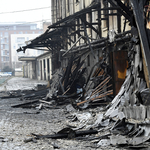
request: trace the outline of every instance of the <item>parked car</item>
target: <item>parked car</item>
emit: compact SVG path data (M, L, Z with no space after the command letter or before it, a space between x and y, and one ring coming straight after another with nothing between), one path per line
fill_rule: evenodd
M0 73L0 77L10 77L12 75L9 73Z

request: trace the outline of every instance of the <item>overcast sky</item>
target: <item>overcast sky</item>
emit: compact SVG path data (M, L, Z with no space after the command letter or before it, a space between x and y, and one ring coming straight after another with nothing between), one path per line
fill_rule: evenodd
M51 7L50 9L51 4L51 0L0 0L0 22L23 22L21 21L31 22L42 21L42 20L46 21L50 21L51 17ZM23 10L27 10L39 8L45 8L43 7L50 7L48 8L36 10L26 11ZM14 12L16 11L23 11L21 12ZM7 13L7 12L11 12L12 13Z

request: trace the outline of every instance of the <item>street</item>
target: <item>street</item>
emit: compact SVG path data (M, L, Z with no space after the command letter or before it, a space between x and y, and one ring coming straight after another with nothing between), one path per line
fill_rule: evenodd
M67 118L74 113L81 113L71 107L71 105L66 106L66 105L59 106L59 108L55 109L46 108L41 110L34 108L11 108L12 105L18 104L24 102L17 98L12 98L4 99L0 98L0 132L1 130L0 139L0 150L51 150L55 149L68 150L77 150L75 149L81 150L85 149L89 150L94 149L98 149L100 150L106 147L101 148L92 147L92 143L87 141L74 139L57 139L45 138L37 140L26 142L24 141L32 138L31 133L38 134L42 134L44 135L49 134L53 134L66 127L70 123L70 119ZM18 77L12 77L5 82L0 88L1 91L4 91L3 93L1 92L1 97L4 96L7 91L23 89L33 89L38 84L47 84L47 82L43 81L32 80L30 79ZM100 111L100 107L95 109L88 109L81 112L82 113L88 113L95 114ZM91 118L90 123L95 122ZM113 149L115 148L110 147L106 148Z
M16 104L21 103L19 99L20 98L11 98L7 99L1 99L0 102L0 132L1 130L0 139L0 149L3 150L49 150L54 149L54 143L58 143L62 150L63 149L70 149L75 150L78 146L78 149L83 149L83 142L76 141L72 140L62 140L42 139L35 142L31 142L25 143L24 140L30 138L30 134L32 133L39 134L52 134L56 132L64 127L66 123L65 113L64 105L62 108L58 109L46 109L40 110L40 113L35 113L39 110L33 109L12 108L11 106ZM34 88L37 84L45 84L48 82L42 81L32 80L25 78L11 77L13 78L8 79L0 88L1 91L6 90L6 91L13 90L26 89L30 89ZM3 95L1 92L1 96Z

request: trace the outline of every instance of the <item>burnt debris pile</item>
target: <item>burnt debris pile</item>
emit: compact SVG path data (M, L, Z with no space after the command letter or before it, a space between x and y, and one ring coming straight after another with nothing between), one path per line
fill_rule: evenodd
M90 105L94 105L94 103L94 102L97 102L97 104L95 103L95 105L99 106L101 104L105 104L105 106L108 102L107 96L112 96L113 93L111 81L111 76L108 74L109 66L102 60L95 64L92 68L89 73L87 73L87 69L84 65L84 60L81 61L81 59L73 60L73 58L71 58L68 65L63 71L63 68L60 75L60 70L59 70L54 74L52 79L50 83L50 87L51 89L49 95L48 95L50 100L51 99L56 100L57 103L62 103L66 101L67 99L69 103L70 103L76 108L83 109L81 108L86 108Z
M119 41L117 44L118 48L114 47L115 44L111 42L109 45L117 52L125 48L128 55L128 68L127 68L125 80L115 97L114 96L113 81L114 77L111 68L111 63L107 61L107 57L101 57L98 63L95 63L90 70L85 66L85 59L81 59L81 57L75 58L71 56L66 68L61 68L54 73L52 78L48 85L37 90L31 91L23 91L25 92L17 91L11 92L9 96L0 98L20 98L21 102L19 104L11 106L14 108L22 107L23 108L35 108L39 110L43 108L53 109L58 108L56 109L62 108L66 105L66 110L69 115L65 120L69 120L69 124L63 129L55 134L41 135L34 133L31 134L32 138L24 140L26 142L35 141L44 138L51 138L55 139L60 138L64 138L80 140L86 140L91 141L93 147L102 147L117 146L128 148L137 148L148 147L149 136L150 132L149 128L150 124L149 105L149 100L150 94L144 71L143 58L140 45L138 36L134 37L134 32L131 31L130 39L124 43L124 41ZM79 114L78 110L83 110ZM112 52L112 48L108 54ZM133 26L132 30L135 30ZM132 37L136 39L134 41ZM108 56L105 53L104 56ZM72 111L68 110L72 108Z
M129 148L135 148L140 149L149 147L150 137L150 67L150 53L148 40L145 28L145 24L143 16L141 12L146 1L147 0L136 1L130 0L130 7L128 7L118 0L115 2L123 9L116 9L126 16L124 27L124 32L126 27L127 18L131 26L131 31L116 34L114 31L109 31L107 38L95 41L90 43L89 37L87 35L85 28L84 20L82 15L83 26L85 35L84 37L85 41L83 45L75 47L74 46L64 53L69 61L65 67L62 66L54 72L48 85L42 89L30 92L12 92L9 96L1 98L19 98L24 102L17 105L13 105L14 108L20 107L25 108L35 108L39 110L43 108L55 109L56 108L66 109L64 115L69 114L66 117L67 122L66 127L55 134L49 134L45 135L33 133L31 134L32 138L24 140L27 142L34 141L45 138L54 138L52 139L63 138L91 141L93 147L107 147L111 146ZM89 55L94 57L94 52L98 49L102 56L90 67L86 64L86 59ZM107 0L111 5L115 6L112 0Z
M33 137L24 141L25 142L35 141L44 138L51 138L55 139L60 138L64 138L80 140L87 140L92 142L91 147L102 147L117 146L128 148L139 148L148 147L149 136L150 132L150 117L149 113L150 109L149 102L150 93L145 75L145 69L143 63L143 58L138 36L134 36L134 32L131 31L130 39L124 43L124 41L120 39L118 43L114 42L109 43L112 49L109 51L109 55L115 49L116 53L122 49L126 49L128 56L128 68L127 68L125 80L115 97L114 96L113 81L114 77L111 68L110 60L108 64L106 54L102 57L93 66L90 70L85 66L85 59L81 59L81 57L76 58L71 56L66 68L61 68L54 73L52 78L48 85L38 90L22 92L18 91L11 92L9 96L0 98L18 98L18 96L23 103L11 106L14 108L22 107L23 108L35 108L39 110L43 108L55 109L61 108L69 103L69 107L66 107L69 114L65 120L69 120L69 124L63 129L55 134L49 134L45 135L33 133L30 135ZM117 43L118 48L114 47ZM76 110L84 110L79 112ZM133 26L132 30L135 30ZM123 33L122 36L126 36ZM134 41L132 37L136 39ZM68 110L72 108L72 111Z

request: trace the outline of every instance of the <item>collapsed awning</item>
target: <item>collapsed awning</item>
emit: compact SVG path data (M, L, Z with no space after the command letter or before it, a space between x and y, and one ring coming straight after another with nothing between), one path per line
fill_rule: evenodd
M65 47L67 46L65 45L70 45L71 47L71 43L75 43L76 41L76 37L73 41L71 37L72 36L76 36L81 37L85 42L83 43L87 43L92 51L92 48L90 44L89 38L86 32L86 29L89 28L95 32L96 32L99 37L101 38L101 31L99 30L101 27L101 21L108 19L108 15L118 15L118 14L123 15L126 19L130 20L130 18L131 18L129 9L119 0L116 0L117 2L120 1L120 5L116 5L115 2L109 1L108 1L111 5L110 7L104 8L101 7L101 2L92 2L91 5L86 8L81 10L81 11L74 13L74 14L64 18L49 26L47 30L43 34L29 42L26 46L21 47L16 51L18 52L23 51L24 53L26 49L29 48L40 50L44 47L47 47L49 51L55 52L58 51L58 52ZM84 16L88 13L94 12L92 11L96 11L100 12L99 17L98 15L99 19L95 22L89 22L85 19L86 17ZM101 11L105 11L103 10L117 10L117 14L110 14L106 14L106 18L101 18ZM71 33L68 33L68 28L71 29ZM97 25L98 27L99 28L95 28L94 25ZM85 36L81 35L82 31L83 32ZM79 19L82 21L77 21ZM78 29L74 28L77 27L78 27ZM123 9L121 8L122 6L123 8Z

